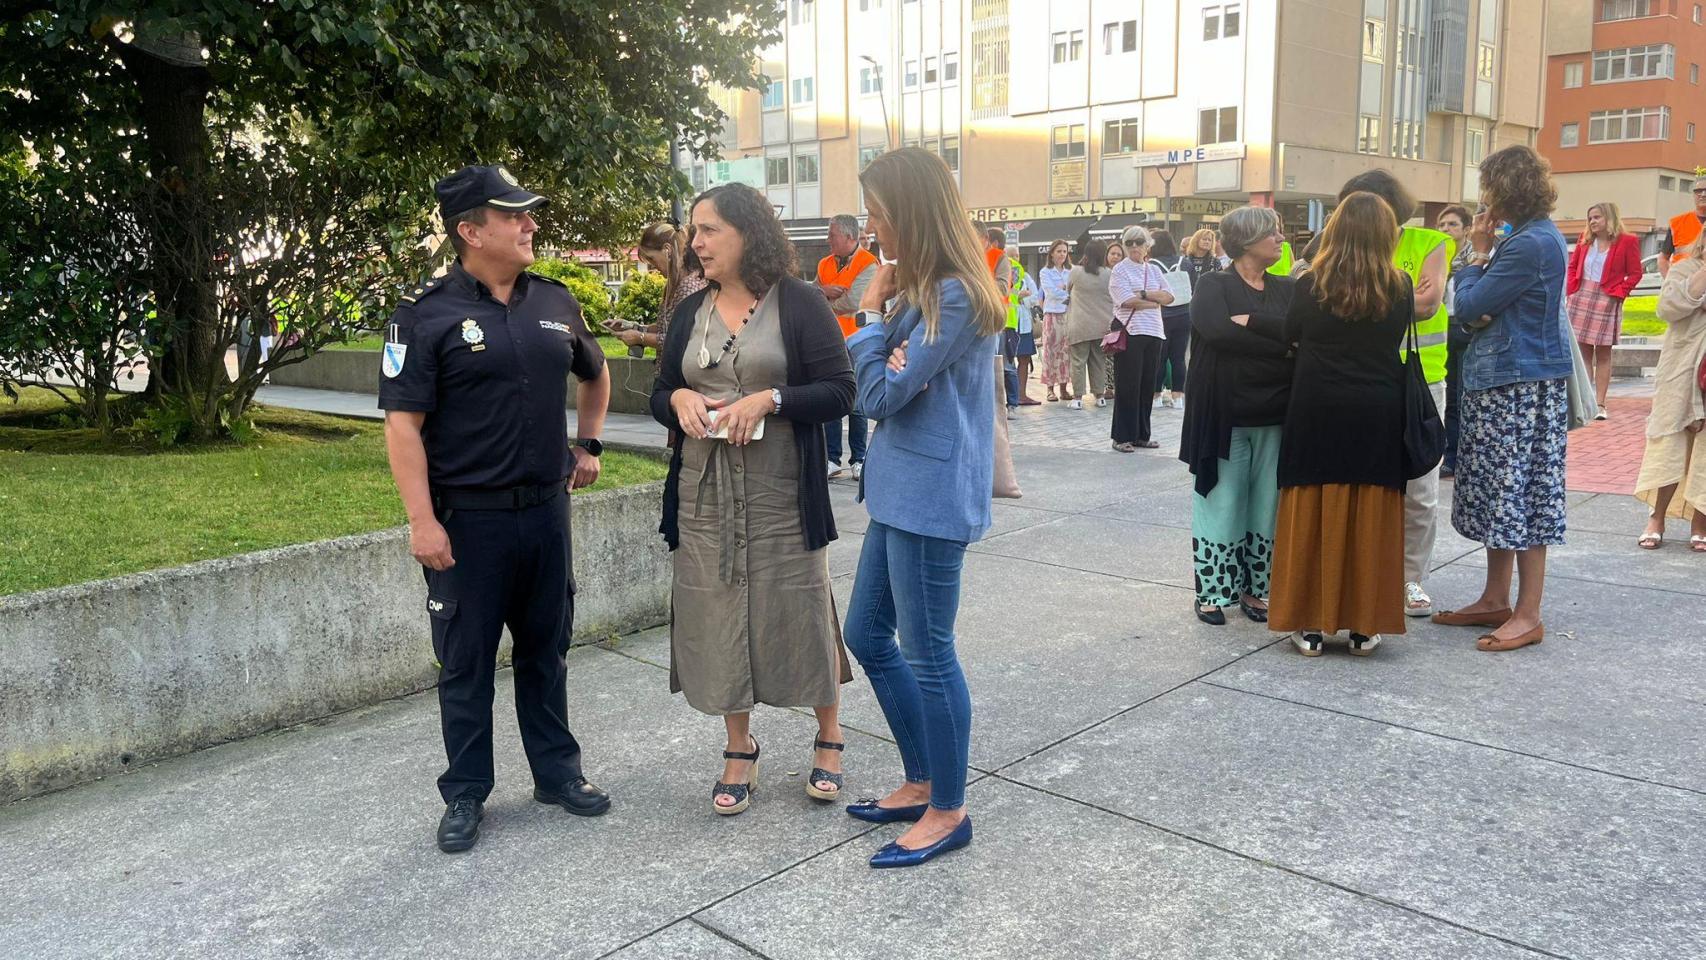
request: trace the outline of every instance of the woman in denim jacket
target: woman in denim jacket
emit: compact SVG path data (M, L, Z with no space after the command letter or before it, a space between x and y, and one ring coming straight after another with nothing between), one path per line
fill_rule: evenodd
M855 372L858 408L880 424L870 444L861 492L870 517L846 618L845 642L869 677L901 755L906 783L886 796L849 805L848 814L872 822L916 821L871 858L872 867L909 867L970 843L972 824L964 808L971 718L971 700L956 653L954 628L965 552L990 527L996 397L994 356L1006 311L950 172L934 153L908 148L882 154L861 175L871 228L893 263L882 265L860 301L859 329L847 341ZM891 298L899 298L891 315L882 311Z
M1485 544L1488 571L1482 595L1466 608L1434 614L1436 624L1492 627L1476 644L1480 650L1502 652L1541 642L1545 631L1540 615L1547 547L1565 542L1565 453L1569 411L1567 381L1573 369L1569 329L1561 314L1566 264L1566 241L1549 216L1558 198L1545 160L1528 147L1512 146L1486 157L1480 168L1480 192L1487 209L1476 217L1468 239L1473 250L1456 279L1453 322L1474 327L1465 357L1453 524L1462 535ZM1513 230L1494 252L1494 227L1501 220ZM1510 605L1513 565L1521 580L1515 608Z

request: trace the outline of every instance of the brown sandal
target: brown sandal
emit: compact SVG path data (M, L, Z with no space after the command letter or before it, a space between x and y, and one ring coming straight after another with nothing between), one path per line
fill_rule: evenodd
M1495 611L1482 613L1461 613L1454 611L1442 611L1434 613L1431 618L1432 623L1450 626L1477 626L1500 627L1513 615L1510 607Z
M1489 652L1508 652L1530 645L1539 645L1543 640L1545 632L1543 623L1514 638L1502 639L1490 634L1481 636L1477 642L1477 650Z

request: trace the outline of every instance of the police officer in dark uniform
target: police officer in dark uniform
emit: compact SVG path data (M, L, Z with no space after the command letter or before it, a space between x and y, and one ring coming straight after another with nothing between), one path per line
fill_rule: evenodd
M573 602L568 491L596 481L610 381L602 353L570 291L554 280L530 273L535 210L547 200L526 190L501 166L470 166L444 179L435 188L447 232L459 257L446 275L406 289L386 333L379 392L391 469L409 518L411 553L424 566L433 649L441 665L438 689L448 766L437 782L447 807L436 840L446 853L469 849L477 839L485 799L493 788L492 706L499 635L506 624L512 633L516 711L537 799L586 817L607 812L610 799L583 775L580 748L566 721L565 656L571 637ZM569 373L577 377L578 444L569 447L565 395Z

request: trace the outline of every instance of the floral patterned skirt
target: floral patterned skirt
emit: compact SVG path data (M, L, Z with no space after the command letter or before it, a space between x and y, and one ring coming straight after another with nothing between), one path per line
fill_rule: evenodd
M1565 468L1568 421L1567 380L1561 379L1515 383L1479 391L1465 390L1462 396L1459 446L1452 519L1457 532L1492 549L1518 550L1563 544L1566 523Z
M1049 386L1064 386L1070 382L1070 347L1065 338L1064 314L1044 312L1040 327L1041 368L1038 376L1042 383Z

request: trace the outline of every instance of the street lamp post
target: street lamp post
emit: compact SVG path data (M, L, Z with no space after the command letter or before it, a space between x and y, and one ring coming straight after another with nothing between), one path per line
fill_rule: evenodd
M883 83L882 65L870 55L861 55L860 59L871 65L873 77L876 82L885 135L885 149L890 150L894 149L892 133L886 107L886 88Z
M1163 225L1165 229L1171 230L1171 210L1172 182L1178 170L1178 164L1165 164L1156 168L1156 172L1162 179L1164 186Z

